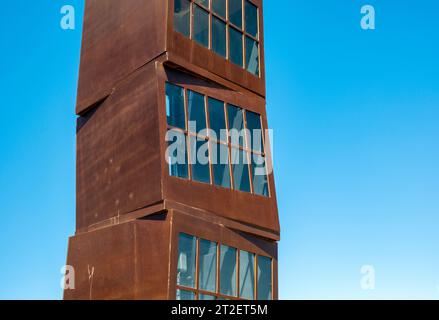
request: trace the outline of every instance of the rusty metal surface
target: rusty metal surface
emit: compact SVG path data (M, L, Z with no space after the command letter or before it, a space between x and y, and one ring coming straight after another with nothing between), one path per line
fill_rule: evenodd
M280 233L274 176L269 174L270 198L170 177L165 159L166 141L165 81L169 81L261 114L264 128L269 128L266 113L262 15L260 20L261 36L261 78L256 77L174 32L172 18L173 0L86 0L84 30L76 112L79 116L77 130L77 216L76 235L70 239L67 263L76 269L76 290L65 291L65 299L175 299L177 235L184 232L246 250L272 257L274 262L273 279L274 298L277 298L277 242L280 238ZM271 162L270 146L266 144L267 157ZM262 0L253 0L262 10ZM94 273L90 279L90 273L94 266Z
M170 292L169 299L175 299L176 277L176 272L172 271L177 270L178 248L178 236L182 232L215 242L251 252L259 255L270 256L273 260L273 273L272 277L273 283L273 299L278 299L278 246L277 242L252 236L248 234L243 233L238 230L228 228L218 223L213 223L208 219L202 219L180 209L174 209L170 211L172 214L172 228L171 232L172 238L172 244L170 255Z
M121 216L166 200L170 200L208 211L220 216L270 230L277 235L280 231L277 210L276 194L273 174L269 174L269 181L271 197L264 197L168 176L168 167L165 159L166 143L165 82L170 81L233 104L239 105L261 114L264 124L267 125L265 110L265 100L255 94L243 94L211 82L197 78L183 72L166 68L160 62L153 62L140 69L128 78L87 118L78 130L77 141L77 229L84 229L109 219L118 220Z
M75 290L64 290L64 299L98 300L103 299L166 299L168 295L167 282L169 269L162 267L168 265L169 253L169 221L158 221L136 220L131 222L117 225L107 228L90 232L72 237L69 242L69 251L67 263L75 269Z
M76 112L79 114L110 93L117 84L137 69L165 51L166 47L166 38L163 30L166 30L167 22L166 18L167 14L166 0L131 0L127 1L115 0L87 0L85 6L82 47Z
M67 263L75 269L75 289L64 291L64 299L70 300L133 299L175 299L178 244L178 236L182 232L261 255L273 257L273 298L277 299L278 295L277 276L277 242L256 237L243 233L238 230L228 228L221 224L196 216L192 213L178 209L170 209L167 214L148 220L137 220L74 236L69 240L69 251Z
M162 170L164 196L165 200L171 200L208 211L213 213L236 221L240 221L270 230L274 233L279 234L280 230L278 218L276 195L273 173L269 175L269 181L271 197L264 197L229 189L220 188L215 186L177 178L169 176L166 164L163 165ZM165 69L159 67L159 97L165 97L164 83L168 81L181 85L198 92L247 109L261 114L265 128L267 128L265 100L255 94L243 94L219 85L169 68ZM164 143L167 127L164 101L159 100L159 113L163 160L167 145ZM270 150L269 141L265 149Z
M173 18L174 0L167 0L169 8L167 19L167 52L169 53L170 61L179 64L178 60L182 60L188 63L198 67L238 85L245 89L252 91L265 98L266 93L265 74L264 30L263 9L262 0L251 0L259 9L260 14L259 23L259 41L261 49L260 52L260 69L261 73L260 77L255 76L229 61L198 44L196 42L173 30Z
M114 87L126 77L142 66L163 54L167 54L169 61L177 63L181 60L192 65L206 70L212 74L223 78L264 97L265 93L265 65L264 42L263 15L262 0L253 0L261 12L259 21L260 37L260 66L261 76L257 77L194 42L173 30L173 0L131 0L127 1L115 0L86 0L83 33L76 113L81 114L98 101L110 94Z
M160 141L158 125L157 100L157 89L154 64L150 64L124 81L95 111L77 132L77 228L81 229L103 220L114 218L160 201L163 197L161 189L161 170L162 158L160 154Z

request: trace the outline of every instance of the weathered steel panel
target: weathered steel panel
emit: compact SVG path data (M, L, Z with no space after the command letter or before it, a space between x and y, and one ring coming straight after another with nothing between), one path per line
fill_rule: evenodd
M157 83L155 73L155 64L152 63L133 74L118 86L112 94L85 119L79 119L84 123L78 127L77 140L77 229L84 228L101 221L109 219L115 219L125 214L155 203L162 199L161 186L161 167L160 144L157 105Z
M127 1L117 0L86 0L85 9L79 78L77 104L76 110L77 114L81 114L92 105L109 94L118 83L137 69L166 51L167 5L167 0L131 0Z

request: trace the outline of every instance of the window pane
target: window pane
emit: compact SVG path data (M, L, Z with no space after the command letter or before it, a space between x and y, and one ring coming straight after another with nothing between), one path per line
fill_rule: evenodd
M190 138L190 155L192 167L192 180L204 183L210 184L210 177L209 158L208 143L206 140L192 136Z
M207 8L209 8L209 0L195 0L195 2L205 6Z
M254 259L255 255L246 251L240 251L240 297L243 298L253 300L254 298L254 287L255 283L254 268Z
M230 161L229 160L229 150L227 145L220 144L216 143L211 143L211 149L212 155L211 153L213 171L214 181L215 185L220 187L229 188L231 187L231 183L229 165Z
M179 234L179 252L178 261L177 280L177 284L188 287L195 288L195 268L196 250L196 238L192 236L185 234Z
M226 58L227 53L226 52L226 24L222 21L216 17L212 17L212 50L216 53Z
M228 105L228 122L229 128L230 142L235 145L244 146L244 139L245 135L243 117L243 111L242 109L232 105Z
M217 298L216 297L211 295L199 294L199 300L217 300Z
M260 195L269 197L268 182L265 157L256 154L252 154L252 177L254 193Z
M253 36L257 38L258 36L258 11L257 7L247 0L245 3L245 20L246 32Z
M247 153L242 150L236 148L232 148L232 167L234 182L234 189L246 192L250 192L250 184L249 179L248 164Z
M189 291L181 290L177 290L176 296L176 300L195 300L195 294L193 292Z
M190 1L188 0L174 0L174 29L178 32L179 32L188 37L190 36Z
M249 37L246 37L246 67L249 72L257 76L259 76L259 54L258 43Z
M251 149L257 151L262 152L264 151L263 142L263 135L260 115L249 111L247 111L246 114L246 118L247 128L249 131L250 136L249 138L251 142Z
M257 300L271 300L272 298L272 260L269 258L261 256L258 256L258 295Z
M212 292L216 292L216 284L217 250L217 244L213 242L201 239L200 241L199 272L200 289Z
M210 128L215 134L215 140L219 139L225 142L227 141L226 126L224 107L224 102L211 98L210 97L208 102L209 106L209 114Z
M168 125L184 129L186 128L185 123L184 98L184 89L178 86L168 83L166 83L166 105L167 121Z
M190 132L196 133L206 129L206 122L205 105L205 101L204 96L188 89L188 120L189 122L188 126Z
M224 18L226 17L226 0L212 0L212 11L216 13Z
M187 139L184 133L174 130L169 130L166 135L166 140L168 143L168 147L167 151L169 170L169 175L181 178L188 179L188 172L187 149Z
M195 5L194 7L193 32L194 39L199 43L204 46L207 47L209 46L209 16L207 12L199 7L200 6Z
M220 272L220 293L225 295L232 296L236 296L236 263L237 263L236 259L236 255L237 249L233 248L223 245L221 245Z
M229 18L230 22L237 26L237 27L242 28L242 0L229 0Z
M230 60L234 63L242 67L243 65L243 52L242 37L242 33L238 31L231 27L229 27L229 36Z

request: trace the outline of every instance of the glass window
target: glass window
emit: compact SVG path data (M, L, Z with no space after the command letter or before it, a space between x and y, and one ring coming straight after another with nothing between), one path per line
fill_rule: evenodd
M239 66L244 68L251 73L257 76L260 76L259 61L259 8L248 0L228 0L228 5L226 0L194 0L191 11L191 0L174 0L175 5L174 14L174 27L177 31L194 40L201 45L210 49L217 54ZM246 53L244 57L244 50Z
M247 35L246 40L246 67L249 72L257 76L259 76L259 52L258 43L249 37Z
M177 300L193 300L196 298L199 300L227 300L227 298L236 297L252 300L256 299L261 300L271 300L273 292L272 269L272 259L264 256L257 256L253 253L211 241L194 237L184 233L179 234L177 286ZM197 266L198 277L195 276ZM254 295L257 290L257 296Z
M248 167L248 162L247 153L242 150L236 148L232 148L231 154L232 162L232 167L234 182L234 188L241 191L246 192L250 192L250 185Z
M243 50L242 37L243 39L242 33L238 31L231 27L229 27L229 40L230 60L234 63L242 67L243 65Z
M231 23L240 28L242 28L242 0L229 0L229 19Z
M204 139L194 136L190 136L190 153L192 169L192 180L204 183L210 184L210 176L208 142Z
M199 294L199 300L217 300L217 298L215 296L203 294Z
M226 0L212 0L212 11L224 18L226 18Z
M254 193L260 195L268 197L269 195L268 186L268 182L266 166L265 157L257 154L252 154L252 171L253 191Z
M178 289L176 293L176 300L195 300L195 294L193 292L184 290L180 290Z
M190 35L190 1L188 0L174 0L174 28L176 31L181 33L187 37L191 36Z
M249 1L245 1L245 26L246 32L255 37L256 39L258 36L258 8L250 2Z
M195 40L196 41L200 44L206 47L209 47L209 16L208 12L196 5L194 6L193 21L193 36Z
M168 83L166 83L166 105L167 121L168 125L184 129L186 128L185 123L184 97L184 89L178 86Z
M186 135L180 131L174 130L169 130L166 135L166 141L168 141L168 147L167 151L168 159L169 171L169 175L181 178L187 179L188 177L187 149L187 144Z
M195 266L196 256L196 238L192 236L185 234L179 234L179 254L178 258L177 281L177 285L180 285L188 287L195 288L195 272L196 264ZM183 295L185 294L183 291Z
M227 57L226 46L226 24L221 20L213 16L212 17L212 50L216 53L224 57L225 58Z
M229 128L230 142L234 145L244 146L245 131L244 130L244 123L243 110L233 105L228 105L228 122Z
M240 266L239 270L240 280L240 297L247 299L254 300L254 287L255 283L254 266L254 261L255 255L246 251L240 250Z
M226 188L231 188L231 183L229 165L230 161L229 160L229 149L227 145L216 143L211 143L211 155L213 171L214 183L217 187L218 186Z
M249 131L250 136L249 139L251 141L250 145L251 149L259 152L263 152L264 151L263 142L263 134L260 115L249 111L246 111L246 118L247 128Z
M187 179L190 176L192 180L214 185L225 188L230 188L269 197L268 173L264 151L263 130L261 116L258 114L224 102L172 84L166 83L166 98L167 120L169 125L184 130L184 132L172 128L167 132L166 139L168 146L167 154L169 162L169 175ZM190 175L189 165L192 170ZM187 117L189 122L185 124Z
M272 261L270 258L262 256L258 256L257 262L258 266L258 295L257 300L272 300Z
M232 296L237 296L236 283L236 275L237 255L236 257L237 249L228 246L221 245L220 252L221 257L220 258L220 293L225 295Z
M224 102L211 98L210 97L208 101L209 115L210 129L215 133L215 137L211 137L216 140L220 140L226 142L227 142L226 124L224 108Z
M200 241L199 272L199 280L200 282L199 289L212 292L216 292L216 284L217 250L217 244L213 242L201 239Z
M206 123L205 102L204 95L195 92L188 89L188 111L189 131L195 133L199 132L206 129Z
M190 145L191 147L190 151L192 170L192 180L205 183L210 183L209 155L209 144L206 140L196 137L192 136L188 139L190 139Z
M207 8L209 8L209 0L195 0L195 2L200 4L206 7Z

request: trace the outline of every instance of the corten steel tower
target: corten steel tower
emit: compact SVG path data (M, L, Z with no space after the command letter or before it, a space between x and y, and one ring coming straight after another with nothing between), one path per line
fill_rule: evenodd
M87 0L86 4L76 111L77 115L77 202L76 235L69 239L68 264L75 268L75 289L64 291L64 299L278 299L277 244L280 233L274 180L272 170L269 140L263 137L262 145L251 139L251 132L267 128L262 0ZM178 140L185 162L174 163L178 152L168 151L168 146ZM209 162L188 161L207 144L204 154L209 154ZM220 130L247 129L235 142ZM226 154L224 161L213 161L215 153ZM216 136L198 131L206 128L219 134ZM197 120L197 131L190 127L189 121Z

